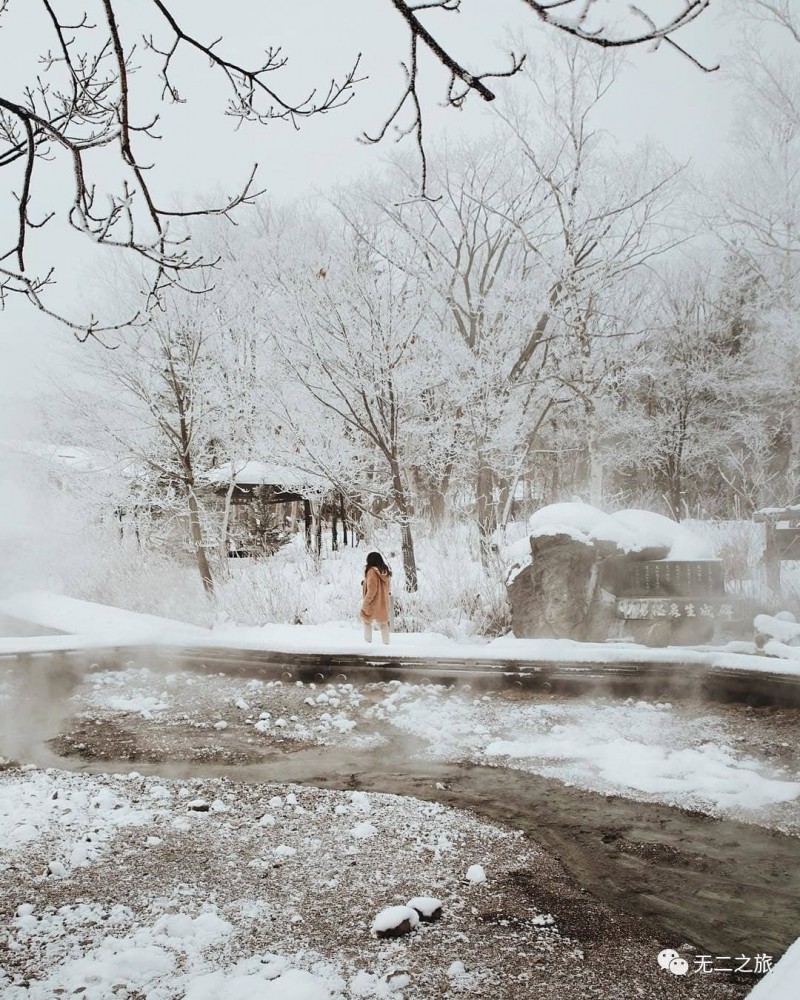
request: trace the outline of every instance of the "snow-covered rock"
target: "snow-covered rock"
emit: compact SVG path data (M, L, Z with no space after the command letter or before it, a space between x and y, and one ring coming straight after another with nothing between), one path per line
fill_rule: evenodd
M22 844L29 843L37 839L40 835L40 831L34 824L23 822L14 827L11 832L11 841Z
M372 932L380 938L401 936L410 932L417 927L420 921L417 911L409 906L391 906L378 913L374 919L371 928Z
M636 552L644 547L637 538L635 533L618 520L591 505L577 502L568 502L549 505L538 510L530 517L528 523L529 535L539 537L550 535L567 535L577 541L592 543L606 543L616 551L623 553Z
M410 973L404 969L392 970L387 974L384 980L391 993L397 992L411 985L412 979Z
M531 562L530 539L559 536L600 549L603 555L636 555L641 558L680 560L701 560L714 558L713 548L709 542L684 526L661 514L639 509L627 509L608 514L589 504L577 502L568 502L549 505L539 509L529 518L527 536L506 547L505 556L509 571L508 582Z
M783 617L760 614L755 617L754 622L755 637L756 645L770 655L767 646L772 639L783 647L793 647L800 646L800 625ZM779 652L773 652L772 655L786 655Z
M366 793L359 791L355 791L350 794L350 800L353 810L361 813L365 815L371 813L372 809L369 799Z
M442 915L442 902L437 898L430 896L418 896L409 900L406 905L416 910L422 922L433 922L439 919Z

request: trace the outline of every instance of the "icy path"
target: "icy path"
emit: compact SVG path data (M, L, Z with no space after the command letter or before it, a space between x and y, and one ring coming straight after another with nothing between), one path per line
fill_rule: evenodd
M0 636L0 654L146 644L171 646L264 651L292 654L371 656L389 660L405 657L430 661L445 660L565 664L674 663L782 674L800 677L800 659L789 657L784 658L753 655L748 644L734 643L725 649L676 647L652 648L630 643L592 643L550 639L517 639L510 635L490 641L478 638L469 642L457 642L435 633L395 633L389 646L364 643L358 623L336 621L323 625L266 625L257 629L224 624L211 630L178 622L38 591L22 594L0 601L0 613L64 632L64 636Z

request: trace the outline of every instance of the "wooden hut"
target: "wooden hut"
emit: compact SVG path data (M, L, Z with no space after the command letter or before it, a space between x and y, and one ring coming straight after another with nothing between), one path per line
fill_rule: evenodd
M229 557L254 557L269 554L302 529L308 547L321 551L324 525L330 523L333 550L338 548L340 525L344 545L353 538L352 512L332 483L320 476L282 465L254 460L249 460L233 467L229 464L212 470L203 477L224 506L224 522Z

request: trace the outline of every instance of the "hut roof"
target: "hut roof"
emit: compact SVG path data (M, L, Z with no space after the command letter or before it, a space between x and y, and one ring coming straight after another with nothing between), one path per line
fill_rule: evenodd
M255 460L250 460L242 463L227 463L217 468L208 471L203 477L209 483L222 486L228 484L232 481L239 487L273 486L287 491L304 492L319 492L331 488L330 482L319 475L283 465Z

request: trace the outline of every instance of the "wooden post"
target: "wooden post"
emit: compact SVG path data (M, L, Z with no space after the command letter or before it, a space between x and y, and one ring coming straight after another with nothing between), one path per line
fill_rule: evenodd
M781 560L776 538L775 522L767 518L764 523L765 529L765 539L764 558L767 586L775 593L779 595L781 591Z
M305 534L306 548L310 550L312 542L312 524L311 503L307 498L303 500Z

